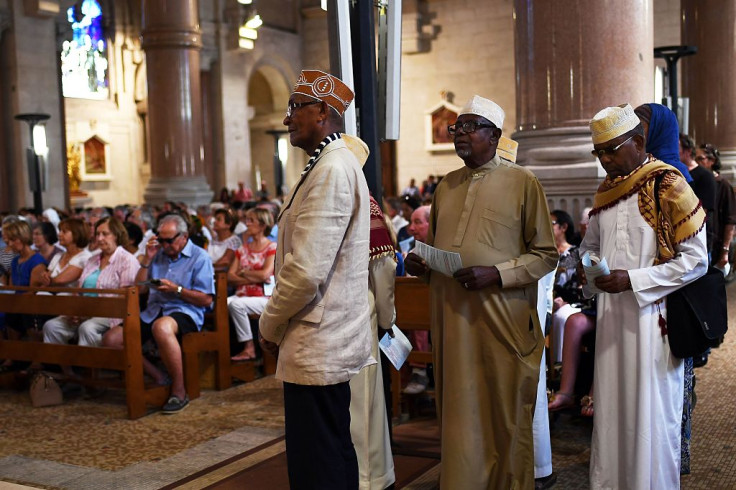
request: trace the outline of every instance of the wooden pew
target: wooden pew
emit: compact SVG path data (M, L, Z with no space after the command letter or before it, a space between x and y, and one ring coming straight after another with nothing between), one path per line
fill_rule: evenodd
M430 330L430 300L429 285L419 278L411 277L397 277L395 284L396 325L404 332L412 330ZM392 367L391 372L393 414L397 417L400 413L401 401L401 373ZM406 362L433 363L432 352L422 352L412 351Z
M91 347L24 341L0 340L0 359L6 359L122 371L129 418L134 419L146 415L146 405L158 407L165 403L170 388L162 386L145 386L143 372L143 360L140 331L139 293L135 287L111 290L66 288L1 287L5 291L22 291L29 294L0 294L0 311L5 313L123 318L124 345L122 350L100 347ZM96 380L82 381L93 386L120 386L119 380ZM69 293L73 295L35 295L39 290L55 293ZM95 294L95 296L81 296L84 292Z
M205 324L200 332L187 334L182 339L182 350L186 390L190 399L198 398L201 392L200 381L200 368L201 354L207 352L214 352L215 358L215 386L219 391L229 388L232 383L232 377L235 376L244 381L252 381L255 377L255 367L253 363L245 363L231 364L229 321L227 303L227 273L219 270L215 275L215 295L212 313L208 313L205 318Z

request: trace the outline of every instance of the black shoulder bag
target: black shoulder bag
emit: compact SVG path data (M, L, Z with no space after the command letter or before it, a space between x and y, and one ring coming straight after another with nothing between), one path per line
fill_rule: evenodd
M699 356L709 348L718 346L728 327L727 301L724 276L721 271L709 265L707 274L667 296L667 329L669 342L672 353L679 358L685 358ZM655 198L658 217L660 213L659 186L664 174L660 174L655 180Z

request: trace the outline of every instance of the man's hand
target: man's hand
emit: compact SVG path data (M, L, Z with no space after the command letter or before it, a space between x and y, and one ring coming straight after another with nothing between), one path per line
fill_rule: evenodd
M154 234L149 240L146 245L146 255L149 260L148 263L150 263L160 248L160 244L159 243L156 236Z
M165 293L176 294L178 287L178 285L171 281L165 278L160 278L160 286L153 286L159 291Z
M259 343L262 349L268 352L276 358L278 358L279 352L279 346L275 343L269 341L265 339L259 334Z
M422 276L427 273L429 269L424 259L423 259L414 253L409 253L405 260L405 264L406 272L411 275L417 277Z
M485 266L475 266L464 268L457 271L453 276L465 289L472 290L482 289L491 286L501 286L501 278L498 269L494 266L489 267Z
M608 293L618 293L629 290L632 288L628 271L624 270L613 270L609 275L596 278L595 283L596 287Z

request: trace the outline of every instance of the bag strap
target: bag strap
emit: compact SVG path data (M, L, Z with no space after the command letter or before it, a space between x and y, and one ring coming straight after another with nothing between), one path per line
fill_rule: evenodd
M654 199L656 204L657 218L659 220L659 215L661 210L659 197L659 193L660 185L665 175L664 171L663 173L658 174L655 178L654 189Z

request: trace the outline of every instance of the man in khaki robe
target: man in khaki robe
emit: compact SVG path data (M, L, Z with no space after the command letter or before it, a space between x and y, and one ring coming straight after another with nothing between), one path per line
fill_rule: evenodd
M493 489L532 488L534 484L532 422L543 343L543 339L536 311L537 281L556 267L558 256L554 242L545 195L538 180L528 171L495 155L505 115L502 109L490 100L475 95L462 110L456 123L448 128L454 139L456 152L466 166L450 173L440 183L435 191L427 243L440 249L460 253L463 267L451 277L429 270L425 262L413 253L406 258L408 273L429 278L432 296L432 330L438 415L441 423L442 460L440 487L444 489Z

